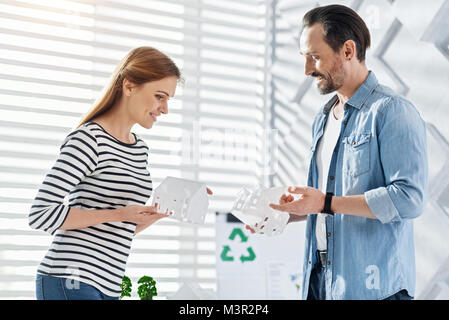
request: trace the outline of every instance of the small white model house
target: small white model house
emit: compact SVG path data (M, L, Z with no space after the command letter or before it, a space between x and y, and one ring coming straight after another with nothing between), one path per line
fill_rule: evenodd
M286 193L286 188L282 187L269 188L265 188L262 186L258 186L250 189L243 188L238 194L231 212L237 218L254 229L258 233L265 234L269 236L276 235L282 233L289 220L289 213L272 209L269 205L271 203L278 204L282 194Z
M152 205L158 204L157 205L158 212L165 213L169 215L173 218L181 221L199 224L203 224L204 222L208 207L209 202L207 194L207 189L205 184L190 180L172 177L166 177L156 189L155 189L153 194Z
M217 295L210 289L203 289L199 284L190 282L184 282L179 289L175 294L167 298L170 300L217 300Z

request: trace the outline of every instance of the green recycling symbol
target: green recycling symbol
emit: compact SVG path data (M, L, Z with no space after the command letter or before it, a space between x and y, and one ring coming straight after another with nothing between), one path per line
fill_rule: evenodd
M237 235L241 238L241 242L245 242L249 239L248 238L240 228L234 228L231 233L229 237L230 240L234 240ZM234 261L234 257L228 254L231 250L230 246L226 245L224 245L220 256L223 262L224 261ZM240 257L241 262L243 263L246 261L253 261L256 257L255 253L251 247L247 248L248 255L243 255L243 253Z

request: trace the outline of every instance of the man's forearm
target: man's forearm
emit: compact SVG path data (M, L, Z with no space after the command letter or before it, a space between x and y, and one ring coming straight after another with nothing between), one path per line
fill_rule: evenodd
M332 198L331 209L333 212L338 213L357 216L374 219L378 219L372 212L369 207L367 203L364 195L354 195L352 196L335 196Z
M307 215L303 215L301 216L294 214L288 214L290 215L289 219L287 223L297 222L304 221L307 219Z

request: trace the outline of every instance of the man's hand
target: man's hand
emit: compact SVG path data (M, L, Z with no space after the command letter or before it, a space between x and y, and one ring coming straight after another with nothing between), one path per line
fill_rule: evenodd
M283 194L280 199L279 202L280 206L281 205L292 202L294 201L294 197L290 194ZM302 221L306 220L307 219L307 215L301 216L296 215L289 212L290 217L287 223Z
M294 197L290 194L283 194L279 200L279 204L282 205L289 203L294 201ZM290 215L290 219L289 217L288 223L293 222L302 221L306 219L307 219L307 215L301 216L297 216L299 215L289 213ZM255 228L258 228L258 224L256 222L255 226L250 227L252 226L246 225L245 228L249 230L250 230L251 234L256 232ZM263 230L259 230L261 234L263 234ZM265 217L266 220L269 217Z
M270 204L270 207L276 210L287 212L291 214L301 216L305 216L309 214L314 214L322 212L324 206L325 194L319 190L311 187L289 187L287 192L292 193L289 195L284 194L281 198L281 200L284 199L284 203L276 204ZM291 194L300 194L302 196L297 200L293 200L293 197Z

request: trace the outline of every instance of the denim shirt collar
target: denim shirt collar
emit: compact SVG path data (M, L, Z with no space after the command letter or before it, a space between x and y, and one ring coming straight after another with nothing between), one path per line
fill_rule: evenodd
M366 100L378 84L378 80L372 71L370 71L367 77L360 87L356 91L350 98L347 102L347 104L359 109L361 108ZM323 109L323 113L326 114L330 111L332 107L338 100L338 96L334 95L326 104Z

